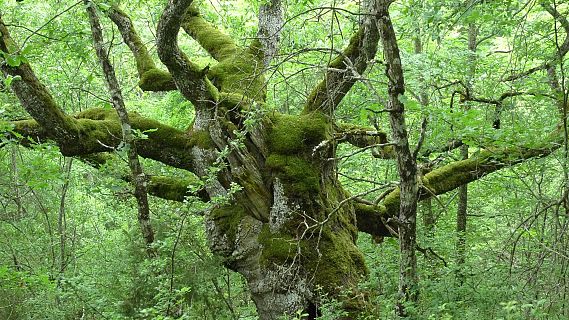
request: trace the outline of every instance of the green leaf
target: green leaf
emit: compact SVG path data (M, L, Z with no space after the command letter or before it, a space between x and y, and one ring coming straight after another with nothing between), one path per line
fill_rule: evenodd
M6 63L11 67L18 67L21 63L22 62L19 57L20 56L14 55L8 55L6 58Z
M106 3L99 3L98 5L101 10L104 11L109 11L107 10L111 9L111 5L110 5Z

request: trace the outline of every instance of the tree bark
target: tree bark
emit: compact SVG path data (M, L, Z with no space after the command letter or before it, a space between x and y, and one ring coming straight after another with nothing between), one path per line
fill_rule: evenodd
M178 90L195 106L195 121L187 131L178 130L132 113L122 112L117 116L105 110L90 109L72 117L63 113L26 63L15 67L1 66L4 73L23 77L12 87L34 120L16 121L14 131L41 141L54 138L65 155L98 155L120 145L115 137L131 132L125 123L139 130L157 129L148 134L148 139L135 143L140 156L192 172L203 182L202 199L212 201L204 216L211 251L222 257L226 266L242 274L247 280L261 319L275 319L302 310L310 312L310 320L317 317L322 293L339 300L351 319L365 308L366 298L358 292L357 283L368 274L362 254L355 245L358 230L384 236L398 228L401 241L400 314L405 314L402 302L416 300L416 272L415 237L417 200L446 192L507 166L535 157L546 156L558 147L556 133L538 147L515 147L484 150L468 159L451 163L419 177L414 156L409 147L402 98L405 88L397 43L388 12L390 1L371 1L362 7L372 11L362 14L359 31L352 37L349 46L331 62L323 79L308 98L302 115L291 116L264 111L264 61L256 46L241 47L204 19L191 0L170 0L160 19L157 35L157 53L169 72L156 68L129 20L119 10L110 15L136 59L141 82L156 90ZM354 203L337 180L334 164L328 160L335 157L336 144L344 140L353 144L387 142L385 134L380 133L370 139L361 139L339 132L333 116L336 107L365 71L375 54L380 33L383 40L389 83L389 114L401 185L377 204ZM149 191L162 198L183 201L189 181L172 177L148 177ZM199 66L180 50L176 38L181 27L218 62L210 67ZM9 53L10 39L5 26L0 19L0 49ZM120 91L109 85L114 100L120 108ZM259 111L255 119L247 118L251 110ZM96 45L99 58L107 53ZM149 79L161 80L154 87L149 83ZM418 194L419 183L425 187Z
M404 112L404 106L401 101L405 93L405 87L400 55L396 37L388 11L391 0L381 2L378 25L380 32L386 64L386 74L389 80L388 84L389 98L388 109L394 147L397 157L397 166L400 178L400 205L397 223L398 227L400 251L399 288L399 300L397 306L397 313L401 316L406 316L405 304L416 302L418 297L418 281L416 269L416 221L418 194L417 166L415 157L410 150Z
M95 50L103 70L107 86L110 92L112 104L116 111L120 121L123 140L124 144L123 148L126 150L128 157L128 165L131 171L134 193L137 203L139 224L145 244L147 253L151 257L155 256L155 251L152 247L154 240L154 233L150 221L150 214L147 196L147 179L139 162L135 139L118 81L115 74L114 69L108 57L108 54L104 47L102 28L99 21L94 3L89 0L84 1L89 18Z
M462 285L464 281L464 266L466 250L466 237L467 219L468 197L468 185L464 183L459 189L458 194L459 196L458 201L456 221L456 235L457 275L458 282ZM478 26L471 22L468 27L468 49L471 54L469 61L469 68L467 84L467 88L468 92L473 92L472 79L474 78L476 69L475 65L476 59L475 55L477 47ZM468 145L462 145L460 148L461 155L463 160L467 160L469 156L468 149ZM469 108L465 104L464 108ZM494 125L497 123L495 118Z

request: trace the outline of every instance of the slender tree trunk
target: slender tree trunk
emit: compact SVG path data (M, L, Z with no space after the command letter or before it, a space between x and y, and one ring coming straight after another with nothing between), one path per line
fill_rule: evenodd
M457 236L456 243L457 267L457 279L462 286L464 279L464 266L466 250L467 210L468 204L468 186L465 184L459 188L458 196L459 195L456 220L456 232ZM477 46L477 42L478 28L476 24L470 22L468 32L468 48L471 52L471 57L469 60L470 65L467 85L468 92L472 92L472 79L475 75L475 63L476 57L474 56ZM460 148L462 160L468 159L468 145L462 145ZM496 118L493 125L496 126ZM463 106L467 109L469 107Z
M19 172L17 162L17 156L18 146L13 145L10 151L11 157L11 163L12 179L14 194L14 202L16 203L17 209L15 216L13 217L15 220L23 218L24 214L24 208L22 204L21 198L21 194L19 184Z
M128 164L131 171L132 181L134 188L134 195L136 199L138 207L138 219L139 223L149 256L155 256L155 251L150 247L154 241L154 233L150 221L150 215L147 194L147 179L138 158L135 139L119 85L112 65L109 60L107 51L105 50L102 29L96 11L95 4L88 0L84 0L89 17L95 50L101 64L104 74L107 86L111 95L111 100L120 120L124 146L127 151L128 157Z
M464 185L459 188L458 197L459 195L456 222L456 231L457 235L456 244L457 266L457 279L462 286L464 279L464 267L466 247L466 234L467 216L468 194L468 189L467 185ZM462 157L465 161L468 157L468 145L464 145L460 147Z
M405 93L405 87L400 55L396 37L387 7L393 2L388 0L382 2L378 25L380 32L386 64L386 73L389 80L388 88L389 94L388 108L394 146L397 156L397 166L400 177L400 210L398 218L399 228L400 261L399 300L397 307L397 313L401 316L407 316L405 305L416 302L418 298L418 281L416 269L416 219L418 196L418 188L416 155L412 153L409 146L408 137L404 114L404 106L400 99Z

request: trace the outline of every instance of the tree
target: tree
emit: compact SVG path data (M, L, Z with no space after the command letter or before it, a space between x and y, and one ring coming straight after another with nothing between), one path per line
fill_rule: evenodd
M368 273L362 254L356 245L357 233L364 232L379 237L399 236L401 243L401 293L404 299L414 300L416 296L415 226L417 202L450 191L500 169L537 157L547 156L563 144L564 125L537 144L500 145L487 142L467 159L449 162L426 172L417 170L417 161L425 134L421 131L415 149L411 148L405 122L405 108L409 102L395 32L389 17L390 0L369 0L362 5L357 28L345 50L327 49L335 58L330 60L321 80L306 98L301 113L292 115L278 113L267 104L266 77L275 54L282 22L279 0L268 3L260 11L258 36L243 47L208 21L192 0L170 0L163 11L158 24L155 43L160 61L167 70L158 65L127 14L115 6L100 6L117 28L136 61L140 87L144 92L178 90L193 106L195 113L192 126L184 131L134 113L128 114L128 122L141 137L132 142L139 156L194 173L203 183L203 188L194 194L187 194L188 181L175 177L145 176L149 194L180 202L187 196L197 196L211 204L205 214L210 249L223 258L225 266L245 276L261 319L272 319L304 309L315 319L322 295L338 299L350 318L365 310L366 296L356 286ZM65 113L44 84L39 80L25 56L0 16L2 68L6 81L32 119L12 121L6 135L24 145L54 141L63 155L82 159L99 166L113 150L122 147L125 120L111 109L94 107L72 115ZM344 142L363 149L375 148L379 157L397 159L400 185L374 202L360 198L377 190L351 195L343 187L338 178L336 162L338 146ZM386 108L378 111L389 113L392 139L385 132L342 122L335 117L342 101L359 80L370 84L363 75L375 61L379 40L382 41L388 83ZM211 66L199 65L180 48L177 38L181 28L217 61ZM510 79L525 77L541 70L555 70L569 49L569 36L558 47L554 57L527 71L512 75ZM504 99L528 94L523 92L506 92L497 100L477 97L461 82L453 82L463 100L499 105ZM569 24L557 8L544 2L542 6L569 35ZM563 97L556 96L562 114L566 114L566 92ZM446 140L439 149L449 150Z

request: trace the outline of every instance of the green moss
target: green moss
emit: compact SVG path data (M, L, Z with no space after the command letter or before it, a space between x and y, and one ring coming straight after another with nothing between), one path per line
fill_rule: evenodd
M170 145L184 148L191 146L191 141L186 133L178 129L161 123L155 120L143 117L143 116L136 112L129 112L129 118L133 128L141 131L151 139L158 141L165 145Z
M116 121L110 120L99 120L85 119L81 119L77 121L77 130L80 137L86 137L82 142L87 145L92 144L98 144L102 143L106 145L114 145L111 140L116 140L120 138L122 135L120 124Z
M298 116L276 114L271 117L272 125L268 138L270 155L266 160L266 167L283 182L287 193L295 195L299 197L304 197L320 192L320 178L321 172L319 160L312 157L312 151L314 147L326 139L329 132L330 125L325 117L319 114L314 114Z
M206 149L211 149L215 147L215 144L211 137L211 136L208 131L202 130L198 130L200 131L193 131L190 136L190 145L193 146L198 146L199 148Z
M230 37L226 35L201 17L195 6L190 8L189 14L182 24L182 26L192 37L198 41L200 45L210 53L216 60L220 61L235 54L237 52L238 48Z
M283 154L295 154L303 151L308 152L312 152L313 147L326 140L329 129L329 123L326 117L318 113L299 116L278 114L272 116L273 125L269 137L270 148L272 152Z
M221 92L229 92L242 94L249 97L254 100L259 101L264 101L266 97L265 80L262 74L263 67L261 62L251 53L247 50L241 50L231 56L225 58L209 70L208 77L211 79L215 86L219 88Z
M235 242L240 223L247 214L243 206L236 204L232 205L228 205L213 209L211 213L211 218L215 224L223 234L227 235L230 244Z
M143 73L138 84L141 89L145 91L166 91L175 90L176 86L170 73L156 68L152 68Z
M397 188L394 190L386 196L382 203L385 207L388 212L399 212L400 204L400 190L401 189Z
M291 155L291 156L286 155L272 154L266 159L266 166L273 172L283 181L288 192L298 195L304 194L308 194L320 191L319 173L319 169L312 163L298 156Z
M364 35L364 29L360 28L356 34L350 39L350 42L342 54L337 56L334 60L331 61L328 67L332 69L345 69L345 59L347 58L353 61L352 57L357 54L360 49L360 43ZM308 96L305 108L305 112L312 112L323 105L325 101L329 99L328 86L329 81L326 74L324 79L318 84Z
M262 61L263 58L264 60L264 51L263 46L259 38L255 38L251 43L249 46L249 52L256 57L258 61Z
M114 109L102 108L92 108L81 112L75 115L75 119L76 118L82 119L81 118L96 120L115 119L119 120L118 119L118 115Z
M221 92L218 101L221 106L229 110L231 110L238 105L240 110L248 110L250 105L252 101L247 97L241 94L225 92Z
M346 57L350 58L358 53L361 49L361 42L365 35L365 28L361 28L352 36L348 45L344 50L342 55L338 55L329 65L329 67L334 68L341 69L345 68L346 61Z
M164 199L176 201L183 201L185 197L189 194L189 187L194 189L201 185L201 181L196 177L193 179L188 178L184 179L162 176L151 176L148 185L148 193L159 196Z
M342 230L333 230L325 227L320 238L315 237L306 243L307 248L303 250L303 254L306 258L307 267L308 271L314 273L315 283L321 287L325 288L326 292L337 293L343 288L353 288L361 278L365 277L368 273L363 256L354 243L349 233ZM314 248L318 247L318 251Z
M94 143L99 143L97 140L109 145L114 145L113 141L119 140L122 134L118 117L114 109L96 108L92 108L80 113L75 116L78 120L76 124L79 134L89 138ZM150 139L159 145L170 146L175 146L182 149L189 148L194 143L202 142L206 139L201 138L196 141L189 139L186 133L173 127L163 124L155 120L143 117L138 112L129 112L129 119L133 128L141 131ZM110 137L108 132L112 132Z
M271 233L269 226L265 224L260 232L258 239L263 248L260 259L261 266L269 267L273 264L282 265L287 262L291 262L297 252L298 242L292 236L281 233Z
M262 59L257 56L258 51L250 48L241 48L235 44L232 38L202 18L196 5L192 5L188 11L181 26L215 59L219 61L216 65L212 66L208 73L208 77L221 92L234 93L242 94L252 99L260 102L265 101L266 97L265 80L263 76L263 70Z

